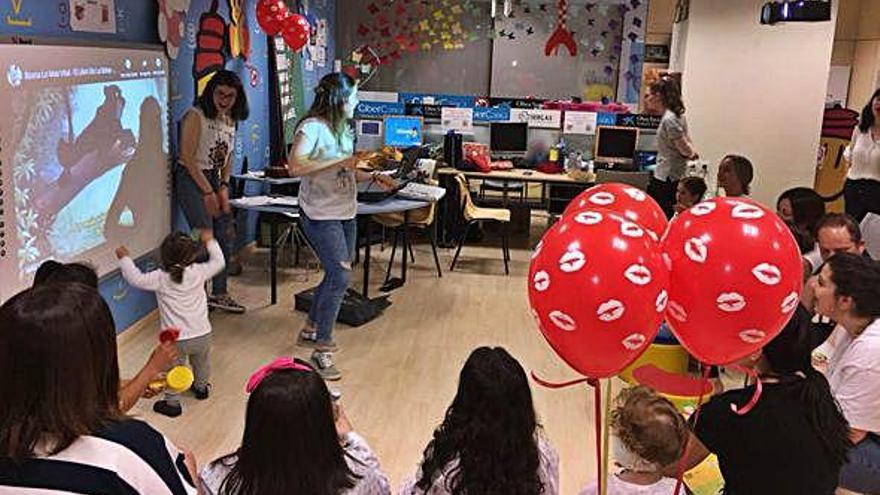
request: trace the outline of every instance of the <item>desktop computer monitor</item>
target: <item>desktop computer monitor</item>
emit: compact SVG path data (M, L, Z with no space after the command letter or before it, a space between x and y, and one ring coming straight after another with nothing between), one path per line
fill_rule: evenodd
M639 129L627 127L599 126L595 137L594 154L594 161L598 164L607 164L613 168L634 170L636 166L635 161L635 151L638 143Z
M528 150L528 123L491 123L490 128L490 150L493 155L502 156L524 156Z
M394 116L392 117L386 117L384 121L384 137L383 141L385 146L400 148L406 148L423 145L424 125L422 117L406 116Z

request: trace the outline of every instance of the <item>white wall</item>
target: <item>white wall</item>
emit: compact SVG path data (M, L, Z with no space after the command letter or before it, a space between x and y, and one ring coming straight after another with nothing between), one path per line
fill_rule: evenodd
M728 153L739 153L751 159L756 169L752 197L774 207L776 196L785 189L798 185L812 186L835 26L833 22L763 26L758 23L760 7L766 0L702 0L691 2L683 78L683 89L691 135L699 152L713 167L712 178L719 159Z

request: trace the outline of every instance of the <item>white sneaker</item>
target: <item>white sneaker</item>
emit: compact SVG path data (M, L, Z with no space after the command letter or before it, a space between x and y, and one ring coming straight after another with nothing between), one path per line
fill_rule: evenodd
M334 364L330 353L315 351L312 355L310 359L311 362L320 376L325 380L330 381L335 381L341 379L341 374Z

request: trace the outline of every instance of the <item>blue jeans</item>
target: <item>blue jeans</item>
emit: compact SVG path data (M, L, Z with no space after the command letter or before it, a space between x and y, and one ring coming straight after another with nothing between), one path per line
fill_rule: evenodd
M232 238L230 234L232 223L232 216L221 213L219 217L213 218L208 213L204 204L204 194L183 166L176 165L174 178L177 200L191 229L211 229L222 250L225 259L228 264L231 253ZM212 280L212 295L227 295L227 274L225 266ZM220 184L219 171L204 171L206 177L214 190L218 191Z
M309 320L315 324L318 342L326 343L332 341L332 331L346 292L351 280L351 265L355 254L357 227L356 219L344 220L313 220L301 211L301 222L304 232L319 258L324 270L324 276L317 288L309 312Z
M840 486L854 492L869 494L880 493L880 436L870 433L849 452L849 461L841 468Z

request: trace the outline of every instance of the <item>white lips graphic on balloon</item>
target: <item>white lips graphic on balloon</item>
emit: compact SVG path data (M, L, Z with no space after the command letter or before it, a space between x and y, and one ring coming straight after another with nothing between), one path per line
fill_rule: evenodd
M703 263L706 261L708 253L708 248L702 240L698 238L689 238L684 245L684 251L687 257L693 261L699 263Z
M653 230L647 229L648 234L651 239L656 242L658 242L659 241L659 237Z
M603 215L599 212L593 211L585 211L578 214L573 219L578 223L585 225L595 225L601 223L603 219Z
M719 310L726 312L737 312L742 310L746 306L746 302L744 298L741 294L734 292L727 293L723 293L718 296L716 300L716 304Z
M531 256L531 260L537 258L540 254L543 247L543 241L540 241L536 246Z
M586 263L586 259L584 253L577 249L571 249L562 255L559 261L559 266L562 271L568 273L578 272Z
M608 192L597 192L590 197L589 200L591 203L602 206L606 206L611 204L615 202L615 197L612 193Z
M755 329L747 329L749 330L744 330L739 333L740 339L749 344L754 344L762 342L766 337L765 332Z
M546 291L550 285L550 278L547 272L542 270L535 273L533 280L533 285L535 289L540 292Z
M554 310L549 314L549 318L553 324L561 330L566 331L574 331L576 328L576 323L572 317L558 310Z
M629 350L636 350L644 346L647 340L643 334L635 333L628 336L622 341L622 345Z
M652 274L650 270L643 265L637 264L633 264L626 269L624 273L625 278L634 284L641 286L646 285L652 281Z
M682 323L687 321L688 316L686 311L681 305L674 301L670 300L668 304L668 312L671 317L677 320Z
M779 284L782 277L781 272L778 267L768 263L762 263L752 268L752 274L763 284L771 286Z
M754 205L742 203L737 203L733 208L730 215L734 218L743 219L755 219L763 217L765 213L762 209Z
M789 313L795 310L799 302L799 298L797 292L791 292L783 301L781 305L781 309L783 313Z
M604 322L610 322L619 319L625 313L625 306L619 301L614 299L610 299L599 306L596 313L599 319Z
M716 208L716 204L709 202L702 202L694 206L689 210L693 215L698 216L703 216L712 213Z
M621 233L625 236L635 238L639 238L644 235L644 231L641 227L634 223L625 221L621 223L620 228Z
M639 189L635 188L625 188L623 191L629 196L633 199L640 202L645 201L646 197L645 192Z
M668 295L667 291L663 288L658 295L655 301L655 305L657 313L662 313L666 309L668 302Z

